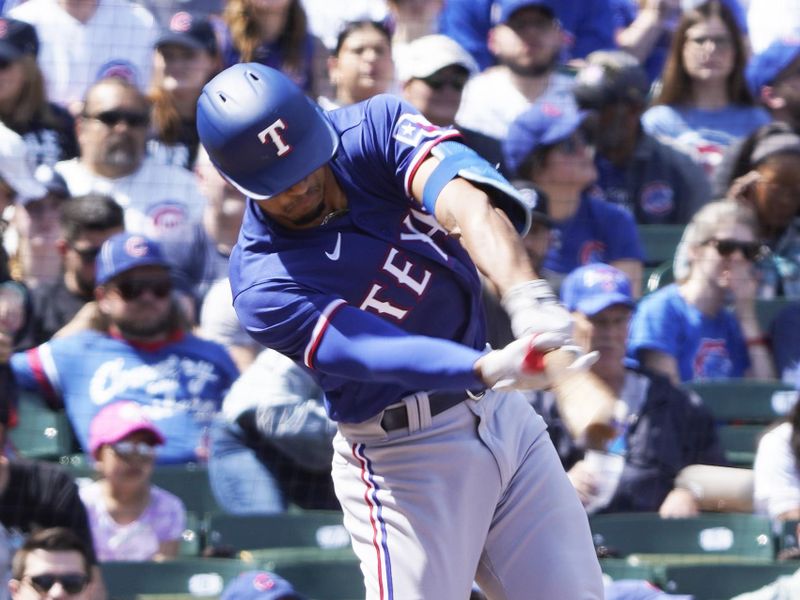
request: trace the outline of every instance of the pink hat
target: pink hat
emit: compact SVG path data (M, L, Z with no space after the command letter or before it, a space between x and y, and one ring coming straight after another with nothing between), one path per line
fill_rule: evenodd
M91 455L97 459L97 452L102 445L116 443L132 433L139 431L146 431L153 435L158 445L163 445L165 440L162 434L145 414L142 408L138 403L131 401L117 401L101 409L91 421L89 435L89 450Z

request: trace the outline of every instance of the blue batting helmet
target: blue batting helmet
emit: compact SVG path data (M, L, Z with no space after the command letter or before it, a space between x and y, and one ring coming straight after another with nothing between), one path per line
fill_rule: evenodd
M241 192L255 199L269 198L291 187L333 158L339 145L339 136L321 110L299 87L279 71L257 63L234 64L206 84L198 101L197 112L197 127L200 139L214 165Z

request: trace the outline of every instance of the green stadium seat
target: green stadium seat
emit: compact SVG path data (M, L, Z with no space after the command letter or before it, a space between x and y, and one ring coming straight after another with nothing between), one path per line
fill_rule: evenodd
M780 521L780 530L776 534L777 547L778 551L790 549L797 549L800 544L800 540L797 534L798 525L800 525L800 521L796 520Z
M778 313L790 304L798 301L781 297L768 300L757 300L755 308L757 317L762 330L769 333L773 319Z
M719 439L726 458L733 466L746 467L752 467L759 438L767 428L763 425L747 425L725 424L718 428Z
M296 590L310 598L321 600L363 600L365 593L362 573L358 562L354 557L350 559L327 560L316 562L301 562L279 566L274 571L292 584Z
M710 380L685 383L686 388L695 392L700 396L717 421L724 423L737 423L768 424L786 415L796 401L798 393L792 386L776 381L766 380L739 379L735 380Z
M19 400L18 413L18 425L9 432L10 440L21 456L35 459L50 460L58 460L61 456L69 454L79 449L67 416L63 411L54 411L47 406L41 396L31 392L21 391Z
M644 294L651 293L674 282L674 277L672 259L653 267L645 268L645 276L642 289Z
M602 572L614 580L630 579L645 580L655 583L659 581L658 573L659 569L653 565L645 564L633 564L625 559L608 558L600 560Z
M651 225L639 224L637 228L644 252L645 260L645 266L655 266L667 261L671 262L685 227L684 225Z
M246 515L212 514L208 521L207 543L213 546L231 548L235 551L269 548L304 548L339 549L349 546L350 542L349 537L342 524L343 515L337 511L305 511L307 512L263 515Z
M766 517L741 513L705 513L697 517L681 519L661 519L657 513L618 513L595 515L590 518L590 524L595 544L604 546L621 557L633 555L690 555L718 560L729 557L770 560L774 557L774 547L770 520Z
M134 600L138 595L153 594L189 594L196 598L218 598L225 584L241 572L259 567L250 563L232 559L221 559L187 558L161 562L106 562L100 564L109 597L114 600Z
M695 600L728 600L732 597L747 592L754 591L772 582L781 576L790 575L800 567L795 561L790 563L716 564L694 565L672 565L665 568L663 586L666 592L677 594L692 594Z

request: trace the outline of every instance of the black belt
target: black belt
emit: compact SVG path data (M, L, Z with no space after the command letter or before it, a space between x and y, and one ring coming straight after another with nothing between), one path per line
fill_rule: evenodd
M457 392L433 392L428 394L428 398L431 417L439 414L461 402L467 398L467 394L463 391ZM405 405L385 409L381 421L382 428L387 432L403 428L408 428L409 424L408 412Z

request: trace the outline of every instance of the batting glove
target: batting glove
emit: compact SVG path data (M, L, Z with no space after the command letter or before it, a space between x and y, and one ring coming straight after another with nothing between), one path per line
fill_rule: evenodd
M564 335L565 344L571 335L573 321L568 311L561 305L548 283L542 279L537 279L518 284L509 289L502 297L501 302L511 321L512 332L517 339L530 334L545 333L559 333Z
M570 372L586 370L597 360L598 356L596 352L585 354L581 347L564 344L569 340L565 333L549 332L526 336L510 343L502 349L490 351L477 361L476 367L484 383L493 389L544 389L551 386L553 378L568 376ZM558 374L545 369L545 353L556 349L572 354L573 358Z

